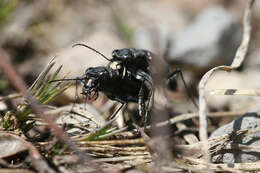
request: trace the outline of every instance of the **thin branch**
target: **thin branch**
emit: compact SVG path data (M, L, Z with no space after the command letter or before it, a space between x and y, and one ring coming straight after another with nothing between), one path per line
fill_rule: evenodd
M243 20L243 36L242 41L237 51L234 59L231 65L232 68L235 69L239 67L240 67L244 60L246 56L249 46L251 35L251 24L252 8L255 0L249 0L247 6L247 7L245 10Z
M15 69L12 64L9 57L6 52L2 49L0 49L0 68L2 68L3 72L7 78L8 80L13 86L16 90L22 93L24 93L26 91L27 87L22 79L15 70Z
M138 139L134 139L118 140L114 140L98 141L80 141L76 140L78 141L77 144L82 145L130 145L134 144L136 145L141 144L145 144L144 140L142 139L144 138L140 138Z
M23 95L19 93L13 93L15 94L10 94L6 96L0 97L0 101L2 101L14 99L22 97Z
M152 126L148 126L145 128L149 129L155 126L156 127L162 127L170 124L174 124L180 122L193 118L199 117L199 113L185 113L187 114L182 114L174 117L168 120L161 122L158 123ZM237 117L242 115L248 112L246 111L236 111L232 112L213 112L207 113L207 116L210 117L214 118L223 117Z
M148 156L127 156L117 157L107 158L93 159L92 162L114 162L125 161L130 160L145 159L151 159L151 156L147 155Z

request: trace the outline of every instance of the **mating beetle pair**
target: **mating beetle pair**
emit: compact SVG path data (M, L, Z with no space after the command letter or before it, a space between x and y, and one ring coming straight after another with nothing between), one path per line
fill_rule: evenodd
M150 64L152 53L146 50L141 49L129 48L120 49L112 51L112 59L108 58L101 53L94 49L84 44L76 44L73 46L83 46L88 48L96 52L109 61L109 63L105 66L91 67L86 70L83 77L78 77L74 79L69 79L55 80L58 81L73 80L80 81L83 85L81 94L85 96L90 99L97 98L100 91L104 93L109 99L120 102L123 105L129 102L133 102L138 103L139 114L142 118L142 122L146 126L147 117L147 113L152 94L153 94L153 83L151 75Z

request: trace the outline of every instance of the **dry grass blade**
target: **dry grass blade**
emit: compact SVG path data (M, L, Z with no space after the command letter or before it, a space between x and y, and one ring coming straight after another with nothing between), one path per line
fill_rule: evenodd
M236 95L251 96L255 96L259 97L260 95L260 90L258 89L218 89L210 91L210 94L213 95Z
M239 67L240 67L244 60L246 56L250 41L251 35L251 24L252 8L255 1L256 0L249 0L247 6L247 7L245 10L243 20L243 36L242 41L237 51L234 59L231 65L232 68L235 69Z
M148 126L145 128L149 129L155 126L156 127L162 127L170 124L174 124L180 122L190 119L194 118L199 117L199 113L185 113L187 114L182 114L174 117L168 120L161 122L158 123L153 126ZM230 112L211 112L206 115L209 117L215 118L222 117L237 117L242 115L248 112L246 111L236 111L232 112L228 111Z
M123 161L132 160L147 159L151 159L151 156L128 156L124 157L120 157L106 158L94 159L91 161L96 162L116 162Z
M36 88L35 89L39 87L40 84L43 80L46 75L46 73L48 73L53 66L54 65L54 61L56 57L53 57L43 70L31 86L28 90L32 90L32 88Z
M81 141L81 139L75 139L79 145L123 145L121 146L128 145L141 145L146 143L144 142L143 138L138 138L140 139L133 139L117 140L112 140L96 141Z

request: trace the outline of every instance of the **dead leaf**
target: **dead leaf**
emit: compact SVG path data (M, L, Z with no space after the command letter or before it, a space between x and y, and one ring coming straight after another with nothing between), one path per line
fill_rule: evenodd
M1 159L9 157L25 151L28 149L28 148L22 140L24 139L18 139L13 135L6 133L0 133L0 149L1 147L0 153L0 157Z

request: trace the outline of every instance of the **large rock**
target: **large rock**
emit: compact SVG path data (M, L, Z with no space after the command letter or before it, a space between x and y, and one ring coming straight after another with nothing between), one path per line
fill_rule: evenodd
M241 30L239 25L237 21L223 8L219 6L214 6L209 8L204 11L198 16L172 40L172 45L171 45L167 59L170 63L175 64L187 64L194 67L203 68L208 68L219 65L229 65L232 61L236 50L240 42L241 38Z
M251 129L260 128L260 118L259 114L255 113L247 113L240 117L230 123L223 126L218 129L211 134L210 138L223 135L232 133L234 131L249 129ZM254 152L250 152L250 153L237 150L232 150L227 151L223 150L221 154L216 155L212 157L212 162L225 163L239 163L254 162L259 160L260 158L260 153ZM246 136L242 139L238 141L233 141L234 144L241 144L250 146L259 147L260 145L260 132L256 132L258 133L251 134Z

